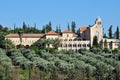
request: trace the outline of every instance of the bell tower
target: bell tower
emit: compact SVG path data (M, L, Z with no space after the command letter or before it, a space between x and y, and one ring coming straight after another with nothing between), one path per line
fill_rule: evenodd
M101 18L97 18L95 22L95 23L98 27L102 27L102 23Z
M102 22L101 18L96 18L95 23L94 25L90 27L90 37L91 47L93 44L93 40L94 36L97 36L98 40L98 43L100 43L103 38L103 31Z

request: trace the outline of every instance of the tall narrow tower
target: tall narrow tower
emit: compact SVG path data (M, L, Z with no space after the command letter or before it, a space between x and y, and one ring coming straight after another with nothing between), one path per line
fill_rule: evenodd
M102 22L100 18L98 18L95 20L95 24L91 27L90 28L90 43L92 47L93 43L93 39L95 35L96 37L97 35L98 41L99 44L100 42L103 38L103 31Z

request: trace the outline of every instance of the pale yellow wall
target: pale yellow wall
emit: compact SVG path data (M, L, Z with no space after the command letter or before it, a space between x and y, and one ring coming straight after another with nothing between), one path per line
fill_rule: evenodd
M119 50L120 44L120 40L118 39L108 39L104 38L103 37L103 42L105 42L105 39L107 40L107 47L108 49L112 48L113 49L118 48ZM112 41L112 47L110 44ZM102 44L104 45L104 43ZM104 48L104 46L102 47Z
M64 50L62 49L67 50L74 50L74 51L78 50L82 48L89 49L90 47L89 48L90 42L89 40L83 41L77 40L77 36L75 37L73 33L63 33L61 37L58 38L61 39L61 47L58 48L58 50ZM71 47L68 45L71 44ZM72 46L75 45L76 45L76 47ZM82 46L78 46L78 44L80 45ZM84 43L85 46L83 46ZM66 46L67 44L67 48ZM68 36L67 37L67 35L68 35Z
M90 40L90 29L87 29L85 32L85 34L86 38L84 39L89 40Z
M58 35L46 35L46 39L54 39L58 38Z
M62 47L57 48L60 50L64 50L62 49L67 50L75 50L73 51L78 50L82 48L89 49L90 47L89 48L90 42L91 41L63 41L61 42L62 46ZM76 47L72 46L75 44L76 44ZM71 47L69 47L69 44L71 44ZM78 46L78 44L80 45L82 46ZM66 46L67 44L67 48ZM84 47L84 45L85 45L85 46Z
M90 35L91 47L93 44L93 39L95 35L96 31L99 35L98 36L98 44L103 38L103 30L102 25L95 24L95 26L94 24L91 28L90 26Z
M22 45L27 46L25 45L29 45L30 46L38 40L41 38L22 38ZM20 39L18 38L7 38L5 39L10 39L15 45L19 45L20 43Z

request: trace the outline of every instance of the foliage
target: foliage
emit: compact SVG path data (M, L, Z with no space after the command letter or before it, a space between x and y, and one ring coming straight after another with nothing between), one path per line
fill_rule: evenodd
M9 39L5 39L4 42L6 51L7 50L15 48L15 46L11 40Z
M96 54L98 54L102 52L102 50L103 49L94 47L90 49L90 51Z
M53 40L52 46L56 49L58 49L59 46L60 48L61 43L60 39L57 38Z
M56 30L56 31L54 32L59 33L59 30L57 25Z
M103 52L108 53L110 53L110 50L108 48L104 48Z
M104 48L108 48L107 38L106 40L105 38L104 44Z
M42 33L46 33L50 31L52 31L52 25L50 21L49 23L44 26L43 25Z
M4 39L5 41L5 33L1 32L0 35L0 48L5 48Z
M18 31L23 30L24 33L41 33L41 30L40 30L36 28L36 24L33 26L31 26L27 25L24 21L22 27L22 28L15 27L17 26L14 24L14 29L9 31L12 33L18 33Z
M75 21L72 21L71 25L71 29L73 33L77 32L75 31L76 25Z
M31 44L30 49L34 50L36 54L39 53L39 49L38 46L34 45L32 45Z
M69 22L67 28L68 26L68 30L70 30L70 27Z
M91 80L91 79L95 80L99 79L100 80L107 80L105 79L112 80L119 80L120 68L119 68L120 63L119 56L120 58L120 53L115 54L113 53L104 53L100 50L96 48L92 48L91 51L92 52L87 51L83 54L74 52L75 51L59 51L61 52L56 51L54 54L50 54L50 53L44 50L40 50L36 55L36 52L34 50L30 49L21 48L19 49L12 49L7 52L7 56L5 50L0 49L0 60L5 61L6 61L6 64L12 64L12 62L14 66L19 66L24 69L26 70L24 71L25 70L20 71L21 76L22 75L26 75L29 73L29 78L38 80L40 79L55 80ZM28 79L23 76L24 78L21 79ZM41 77L38 75L42 75ZM11 74L9 71L8 72ZM1 67L0 69L1 71ZM2 76L4 76L3 74Z
M84 54L85 54L87 50L84 48L82 48L78 50L79 53Z
M93 47L99 47L98 41L98 37L96 36L94 36L93 39Z
M112 51L114 54L119 52L120 51L116 48L113 50Z
M24 45L20 44L16 46L17 49L22 48L24 48Z
M109 37L111 40L112 36L112 25L110 26L108 32L109 30Z
M119 27L117 25L116 34L116 39L119 39Z

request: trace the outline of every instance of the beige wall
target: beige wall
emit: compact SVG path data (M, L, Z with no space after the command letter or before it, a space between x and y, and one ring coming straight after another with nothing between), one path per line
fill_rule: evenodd
M46 39L54 39L58 38L58 35L46 35Z
M27 46L25 45L29 45L30 46L38 40L41 38L22 38L22 45ZM18 38L7 38L5 39L10 39L15 45L19 45L20 43L20 39Z
M102 25L95 24L95 26L94 24L91 28L90 26L90 35L91 47L93 44L93 39L95 35L98 35L98 44L103 38L103 30Z
M87 49L91 48L89 47L90 45L90 41L62 41L61 43L61 47L57 48L60 50L64 50L62 49L67 50L74 50L75 51L81 49L82 48Z
M113 49L118 48L119 50L120 46L120 40L118 39L106 39L107 43L107 48L109 49ZM104 47L105 37L103 40L103 49Z

